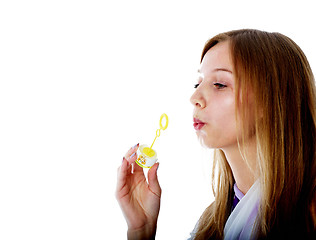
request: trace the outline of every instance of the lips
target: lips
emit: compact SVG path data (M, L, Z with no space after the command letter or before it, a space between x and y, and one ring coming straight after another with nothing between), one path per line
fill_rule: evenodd
M194 129L197 130L197 131L202 129L205 124L205 123L200 120L196 118L194 118L193 121L194 122L193 125Z

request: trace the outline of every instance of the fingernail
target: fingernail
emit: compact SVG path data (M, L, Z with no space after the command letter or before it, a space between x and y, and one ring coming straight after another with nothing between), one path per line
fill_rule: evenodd
M130 159L135 156L136 152L134 152L130 157Z
M122 162L123 163L125 159L125 157L123 157Z
M134 163L132 163L132 168L131 172L133 175L134 171Z
M137 143L134 147L133 145L133 149L134 149L139 146L139 143Z

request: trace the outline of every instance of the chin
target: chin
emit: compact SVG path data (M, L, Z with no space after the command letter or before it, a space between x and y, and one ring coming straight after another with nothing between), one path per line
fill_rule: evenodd
M205 136L207 135L196 134L198 135L198 139L202 147L210 149L214 149L221 148L221 146L216 139L210 139Z
M237 145L237 142L230 139L226 139L227 140L225 141L222 141L225 140L225 139L215 138L211 138L204 134L196 134L198 135L198 139L202 147L209 149L222 149L232 145ZM230 140L232 141L229 141Z

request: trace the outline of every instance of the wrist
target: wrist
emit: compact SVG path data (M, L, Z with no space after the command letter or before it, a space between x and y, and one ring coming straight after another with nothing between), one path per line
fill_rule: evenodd
M128 229L127 234L127 239L130 240L153 240L155 239L156 231L156 225L154 226L147 226L142 228L136 229Z

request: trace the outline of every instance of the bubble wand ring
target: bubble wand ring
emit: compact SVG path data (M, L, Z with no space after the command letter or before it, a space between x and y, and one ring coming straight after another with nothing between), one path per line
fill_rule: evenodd
M167 114L166 115L165 113L161 115L159 123L160 127L160 129L157 129L156 134L156 136L150 148L151 150L152 148L152 147L154 144L158 136L159 138L161 131L162 130L166 130L168 126L169 120ZM163 126L162 122L165 117L166 121L166 122L164 126Z

